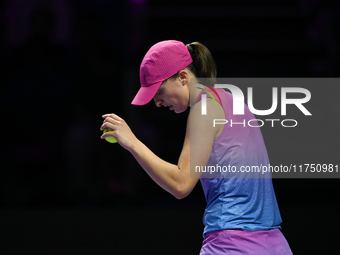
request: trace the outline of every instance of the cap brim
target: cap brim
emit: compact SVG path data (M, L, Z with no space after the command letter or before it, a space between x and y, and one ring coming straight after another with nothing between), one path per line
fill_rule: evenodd
M147 87L141 87L137 93L131 104L136 105L144 105L148 103L152 100L160 86L162 82L159 82Z

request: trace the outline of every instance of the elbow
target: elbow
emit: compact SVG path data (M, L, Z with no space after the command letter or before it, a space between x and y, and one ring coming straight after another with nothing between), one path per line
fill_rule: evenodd
M173 194L175 198L179 200L184 198L188 196L191 193L192 189L189 189L186 185L182 186L184 185L180 185L174 190Z
M177 194L172 194L174 195L176 199L180 200L184 198L190 194L179 193L175 193Z

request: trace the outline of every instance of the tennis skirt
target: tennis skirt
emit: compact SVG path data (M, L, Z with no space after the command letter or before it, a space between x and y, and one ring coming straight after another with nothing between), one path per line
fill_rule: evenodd
M200 255L226 255L224 254L233 255L281 255L289 255L293 254L291 250L287 241L279 229L272 229L274 230L258 231L228 230L214 231L206 234L206 237L201 248Z

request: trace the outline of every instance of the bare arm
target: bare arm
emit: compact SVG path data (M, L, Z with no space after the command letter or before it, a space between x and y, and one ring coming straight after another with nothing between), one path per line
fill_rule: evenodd
M190 177L190 166L192 172L196 166L205 166L210 156L212 145L219 128L213 128L212 121L220 111L214 111L215 105L209 105L208 109L212 111L205 116L201 116L200 112L201 108L200 103L196 103L191 109L187 124L186 134L182 150L177 165L165 161L155 155L152 151L136 138L124 120L113 114L104 115L105 120L100 129L109 128L114 131L105 133L101 138L109 136L114 136L121 145L131 153L146 172L158 185L179 199L186 197L192 191L199 179L200 175L195 175L195 179ZM193 146L195 153L190 153L190 146ZM194 139L190 140L190 134L193 134ZM212 100L208 100L208 104L212 104Z

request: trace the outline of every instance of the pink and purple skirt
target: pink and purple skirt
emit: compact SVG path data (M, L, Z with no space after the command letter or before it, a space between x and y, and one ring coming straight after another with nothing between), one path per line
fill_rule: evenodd
M226 255L224 254L233 255L280 255L289 255L293 254L290 248L288 243L283 235L279 229L272 229L274 230L258 231L228 230L224 230L207 233L200 252L200 255Z

